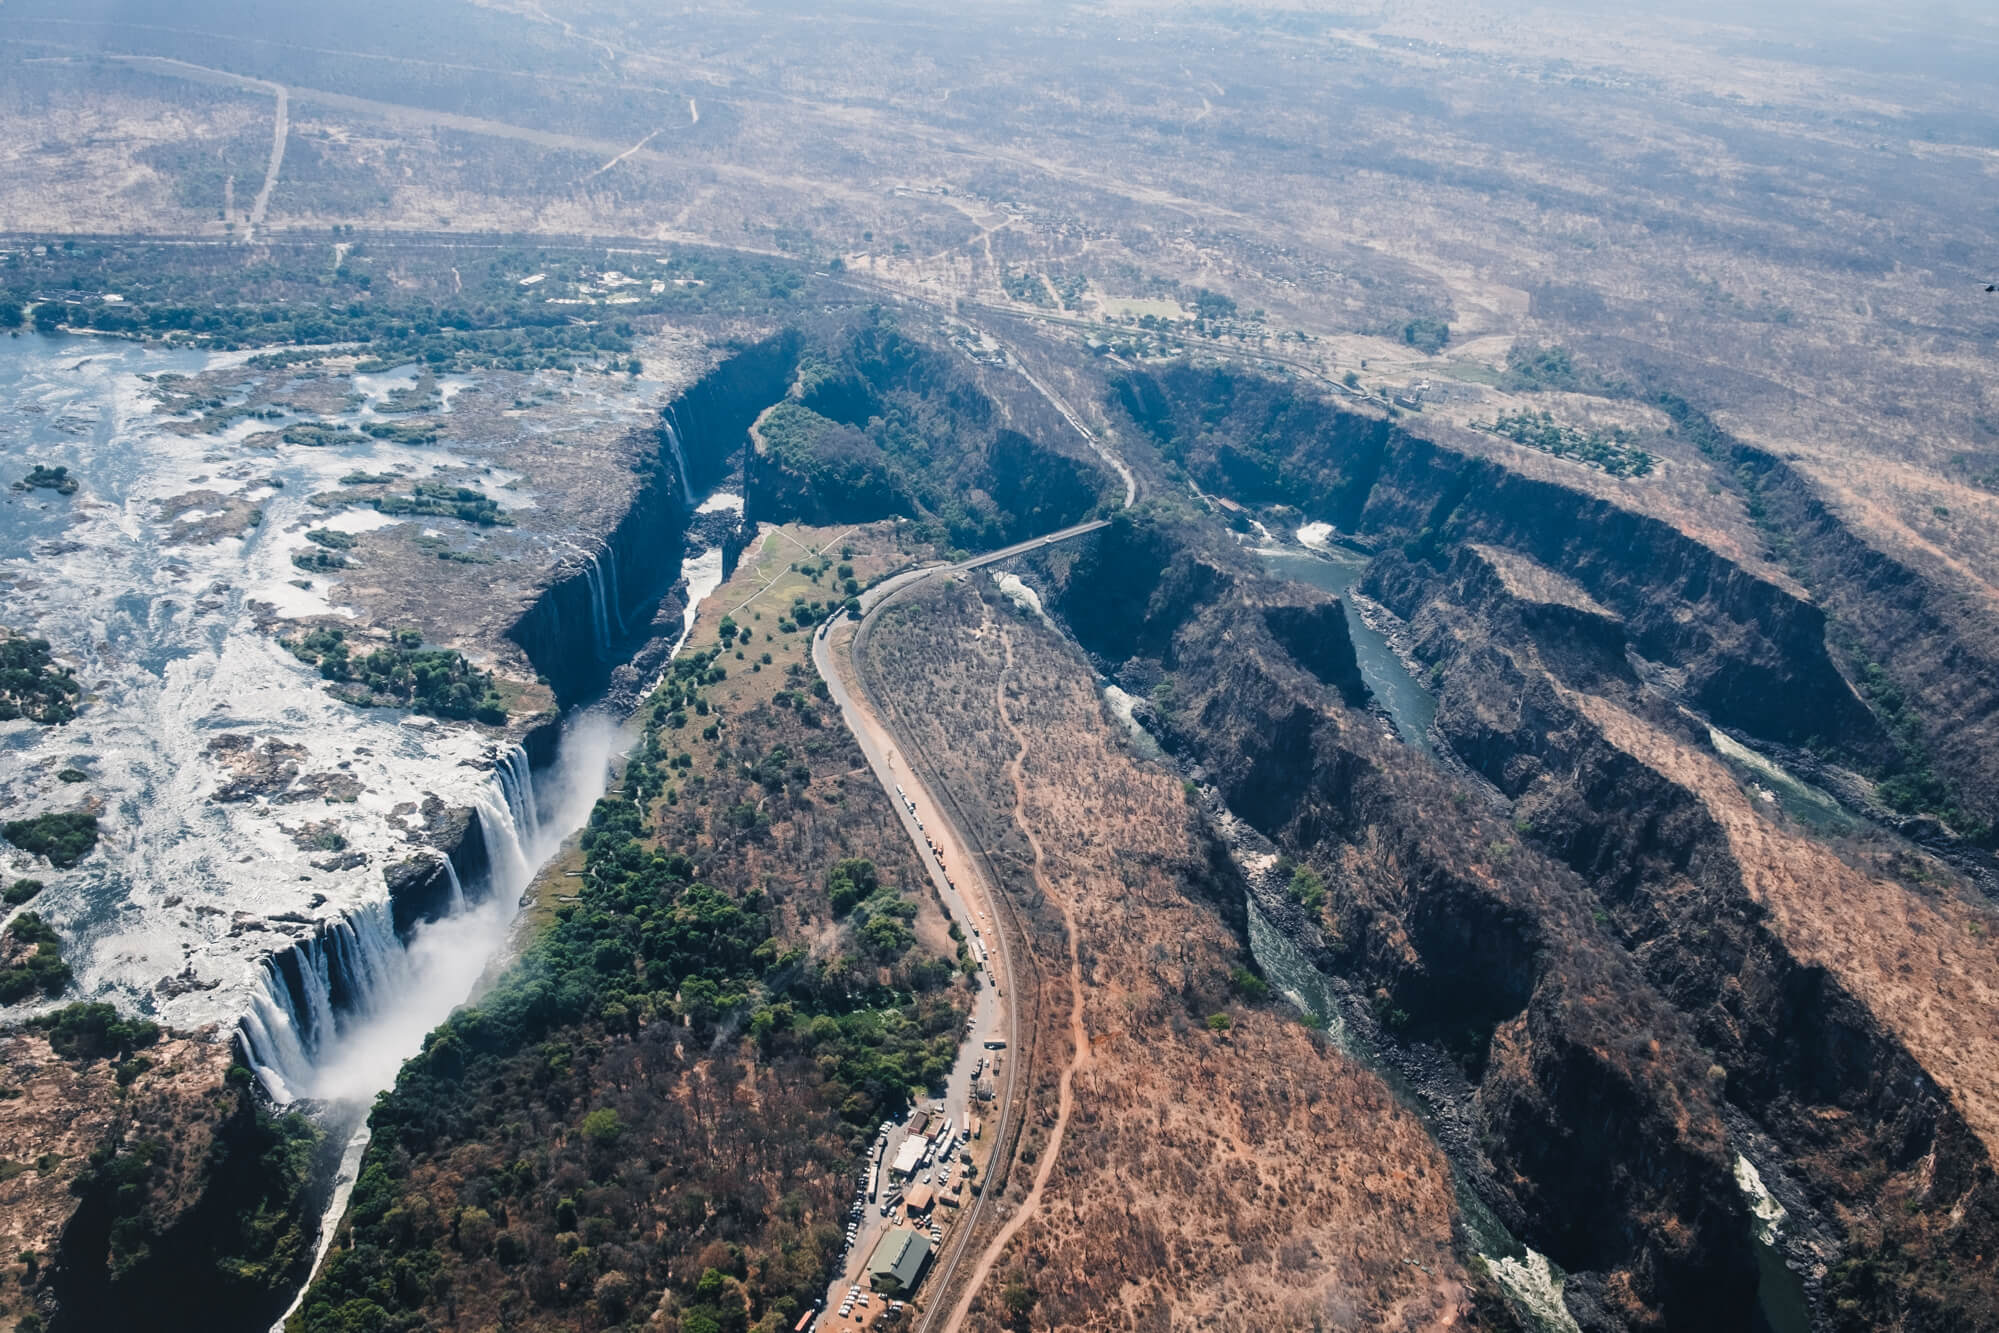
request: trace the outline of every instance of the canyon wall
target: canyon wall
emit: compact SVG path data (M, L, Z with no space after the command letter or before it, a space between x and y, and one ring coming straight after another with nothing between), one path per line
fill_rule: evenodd
M785 396L795 369L801 339L789 331L758 342L725 359L670 404L653 432L641 482L628 510L595 551L566 576L552 583L509 632L565 708L602 688L621 659L619 646L652 629L659 600L680 577L683 541L694 504L742 467L751 423L768 406Z
M1122 517L1080 550L1037 557L1037 584L1100 666L1134 692L1153 692L1167 745L1211 781L1228 808L1324 878L1324 903L1272 902L1273 916L1349 995L1354 1023L1415 1081L1477 1190L1527 1240L1573 1273L1564 1294L1586 1328L1756 1327L1758 1257L1741 1187L1742 1160L1787 1210L1777 1239L1823 1328L1965 1328L1999 1319L1994 1283L1978 1257L1999 1248L1991 1154L1999 1122L1984 1035L1955 1034L1993 995L1988 904L1908 844L1860 839L1828 846L1773 807L1776 798L1726 765L1707 737L1709 719L1743 737L1796 746L1878 773L1909 762L1906 724L1886 726L1841 668L1853 659L1829 639L1827 614L1794 585L1743 568L1707 545L1654 519L1296 393L1290 386L1190 368L1127 378L1117 397L1163 456L1210 492L1290 506L1375 542L1382 549L1360 586L1408 623L1400 642L1440 699L1433 735L1447 747L1440 767L1386 738L1299 629L1308 612L1279 611L1257 566L1211 526L1169 516ZM1922 642L1952 641L1935 604L1843 538L1821 513L1819 559L1874 573L1845 597L1896 596L1898 622ZM1982 682L1968 634L1948 658ZM1975 750L1983 686L1964 701Z

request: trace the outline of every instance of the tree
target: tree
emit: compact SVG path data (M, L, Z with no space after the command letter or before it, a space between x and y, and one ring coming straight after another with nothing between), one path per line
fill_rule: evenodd
M1013 1328L1027 1328L1028 1319L1037 1299L1036 1294L1021 1281L1007 1283L1002 1292L1002 1301L1007 1313L1007 1321Z
M1435 355L1447 345L1451 330L1446 322L1432 318L1420 318L1408 322L1403 329L1402 336L1405 343L1429 355Z
M846 858L836 863L828 875L827 884L833 912L837 916L844 915L856 905L873 895L880 886L877 870L872 861L862 858Z
M585 1116L581 1126L583 1137L592 1145L603 1148L613 1147L622 1136L624 1128L618 1113L610 1108L600 1108L590 1112Z

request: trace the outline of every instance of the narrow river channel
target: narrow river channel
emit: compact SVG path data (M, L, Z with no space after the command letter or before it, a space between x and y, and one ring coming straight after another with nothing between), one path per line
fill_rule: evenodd
M1403 741L1424 754L1435 755L1429 732L1436 713L1436 699L1416 681L1382 634L1361 617L1348 594L1367 566L1366 555L1316 542L1311 550L1263 546L1256 551L1270 577L1305 583L1340 597L1361 675L1374 699L1387 711ZM1474 1247L1522 1316L1543 1333L1566 1333L1579 1327L1561 1300L1562 1272L1548 1258L1520 1243L1453 1169L1458 1205ZM1251 953L1274 986L1322 1025L1335 1046L1381 1075L1413 1110L1422 1111L1413 1089L1353 1041L1339 1015L1332 988L1294 943L1264 917L1252 901L1248 906ZM1759 1271L1757 1326L1760 1333L1808 1333L1812 1323L1801 1279L1785 1265L1777 1242L1784 1215L1744 1158L1735 1173L1754 1220L1752 1235ZM1832 799L1716 731L1713 741L1724 755L1757 773L1784 807L1816 830L1848 831L1853 822Z

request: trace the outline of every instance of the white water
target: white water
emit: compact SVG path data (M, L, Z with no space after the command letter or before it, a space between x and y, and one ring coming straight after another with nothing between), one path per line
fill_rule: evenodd
M1052 628L1055 623L1047 616L1040 594L1016 574L1008 572L996 572L991 576L1001 594L1022 611L1033 615Z
M744 496L726 491L716 491L703 500L695 512L699 514L722 512L730 512L740 515L744 512L745 506Z
M627 633L627 626L622 607L615 557L603 561L603 556L609 554L608 548L597 557L602 562L600 566L606 586L611 617L621 638Z
M691 505L694 501L694 496L688 476L684 460L684 456L676 421L670 404L666 410L665 427L669 448L676 466L683 503Z
M668 662L677 657L695 626L701 604L720 587L725 578L725 553L721 544L706 548L683 564L682 575L686 584L686 597L681 630L669 653ZM694 512L700 514L731 512L741 515L745 507L742 495L718 490L701 501ZM676 460L678 456L677 438L669 428L669 438L676 441Z
M701 603L721 585L724 579L724 552L721 546L705 548L699 555L684 564L683 573L687 586L682 628L669 654L669 661L678 655L694 628Z
M1295 536L1298 543L1313 550L1324 551L1331 549L1330 539L1334 531L1332 524L1321 522L1312 522L1301 526L1296 531Z
M1771 1194L1764 1184L1757 1167L1739 1152L1734 1163L1734 1177L1753 1218L1753 1233L1762 1245L1774 1245L1788 1216L1787 1210Z
M439 446L413 448L372 440L337 449L271 444L268 423L250 421L214 434L181 434L158 414L140 374L190 373L242 364L245 356L171 352L106 339L0 339L0 482L17 478L34 462L67 465L83 484L76 496L0 491L0 622L47 638L90 693L76 721L47 730L24 721L0 724L0 804L12 818L89 805L100 815L100 845L81 865L63 872L0 844L0 876L33 875L49 885L33 906L60 932L79 983L60 999L111 999L182 1028L235 1024L261 986L261 959L384 897L383 868L420 851L411 814L430 793L464 805L491 743L475 730L346 705L254 620L259 604L283 614L331 611L323 577L302 575L289 561L308 527L360 528L381 522L373 512L328 512L306 503L357 468L423 477L467 462ZM210 744L224 735L293 747L272 766L356 788L351 801L297 786L223 801L238 774ZM214 541L200 541L163 515L159 502L212 491L192 507L212 513L255 505L263 522ZM346 867L313 844L305 825L330 822L363 864ZM87 781L60 783L54 774L74 765Z
M603 581L598 556L593 553L581 566L589 589L589 603L591 612L594 655L599 662L608 658L610 651L610 628Z
M309 1275L316 1276L336 1237L337 1223L343 1215L359 1175L360 1167L371 1138L371 1134L364 1120L350 1136L337 1166L328 1205L323 1214L319 1235ZM310 1277L301 1285L293 1300L271 1327L268 1333L285 1333L285 1325L302 1304L310 1287Z
M1137 718L1135 711L1136 698L1114 684L1106 684L1103 688L1104 697L1112 713L1123 725L1134 748L1142 757L1154 759L1163 757L1164 752L1157 740Z
M1496 1282L1517 1302L1527 1310L1544 1333L1582 1333L1579 1325L1562 1300L1562 1276L1545 1254L1528 1249L1521 1256L1480 1254L1481 1259Z
M542 776L546 794L538 800L524 753L516 746L474 798L490 866L485 882L466 895L465 909L416 928L407 944L396 940L386 903L372 904L295 947L286 958L264 964L264 985L242 1027L255 1071L276 1100L365 1101L392 1083L403 1062L419 1050L425 1037L467 998L492 959L503 950L523 895L538 872L603 792L616 729L600 715L584 711L565 728L558 762Z

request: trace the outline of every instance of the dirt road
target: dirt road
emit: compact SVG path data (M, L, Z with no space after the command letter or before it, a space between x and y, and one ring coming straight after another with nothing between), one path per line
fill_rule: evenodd
M1037 1213L1073 1111L1075 1074L1090 1061L1090 1045L1084 1021L1082 976L1077 925L1064 898L1053 889L1046 876L1046 853L1027 813L1027 794L1022 774L1029 746L1007 707L1007 686L1013 670L1012 639L1002 630L1000 634L1005 662L995 695L995 711L1015 743L1016 751L1006 770L1014 795L1014 820L1031 847L1033 875L1041 895L1061 913L1067 938L1069 966L1071 1057L1059 1077L1056 1116L1038 1163L1032 1187L1018 1209L981 1252L960 1297L942 1326L947 1329L960 1328L992 1269L1020 1229Z

